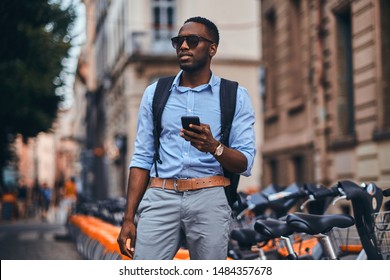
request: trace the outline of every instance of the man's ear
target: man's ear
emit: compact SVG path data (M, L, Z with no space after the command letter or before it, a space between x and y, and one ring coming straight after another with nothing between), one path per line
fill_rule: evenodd
M217 44L211 44L209 48L209 56L212 57L217 53L217 48L218 48Z

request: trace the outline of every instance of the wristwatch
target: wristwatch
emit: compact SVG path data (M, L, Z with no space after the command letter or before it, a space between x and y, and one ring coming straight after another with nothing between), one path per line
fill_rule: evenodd
M219 143L219 144L216 149L214 153L215 156L221 156L224 150L224 145L223 147L222 143Z

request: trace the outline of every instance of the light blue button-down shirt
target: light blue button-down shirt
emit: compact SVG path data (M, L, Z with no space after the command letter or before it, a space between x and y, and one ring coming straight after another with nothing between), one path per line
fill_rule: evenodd
M221 78L214 75L211 76L209 83L193 88L179 86L181 73L180 71L174 80L171 89L171 93L162 115L162 131L160 137L161 144L159 153L162 163L157 166L160 178L197 178L223 174L222 167L212 154L201 152L192 146L179 135L181 127L181 116L198 116L201 123L209 124L214 138L218 140L221 132L220 113L221 115L219 92ZM254 111L247 90L239 85L237 96L236 110L229 138L230 147L243 153L247 159L247 169L241 175L250 176L256 152L254 130L253 126L255 119ZM156 176L153 159L154 153L153 125L152 102L157 83L154 83L146 88L140 106L138 115L137 134L135 145L135 151L130 166L150 170L152 178Z

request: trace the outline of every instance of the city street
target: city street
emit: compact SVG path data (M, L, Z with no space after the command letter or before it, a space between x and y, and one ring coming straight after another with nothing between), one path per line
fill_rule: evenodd
M390 260L390 0L247 0L182 1L178 0L84 0L66 1L40 0L28 1L0 0L2 35L0 48L0 271L2 280L16 279L63 280L97 277L107 279L198 279L285 279L335 279L341 271L356 279L385 278L389 273L383 260ZM183 117L199 118L201 129L194 127L199 134L183 134ZM154 272L173 268L183 269L177 277L164 273L144 274L145 269ZM227 196L212 196L224 185ZM187 270L194 272L200 269L202 275L183 273ZM171 262L159 260L174 256Z
M66 228L63 224L53 221L43 222L38 219L31 219L8 222L0 222L0 260L79 260L83 259L77 252L75 243L68 237Z

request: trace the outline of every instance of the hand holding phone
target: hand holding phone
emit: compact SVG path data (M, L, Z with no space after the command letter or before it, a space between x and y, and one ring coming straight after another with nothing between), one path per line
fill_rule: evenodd
M182 126L184 129L198 133L196 132L198 131L193 130L188 126L191 124L198 125L199 127L200 123L200 120L198 116L182 116L181 118Z

